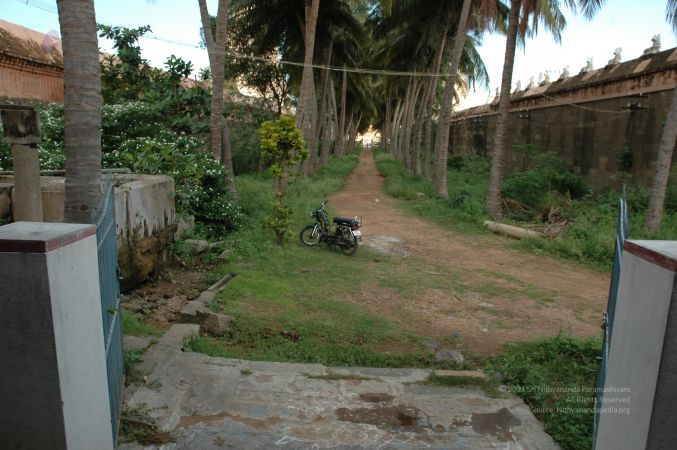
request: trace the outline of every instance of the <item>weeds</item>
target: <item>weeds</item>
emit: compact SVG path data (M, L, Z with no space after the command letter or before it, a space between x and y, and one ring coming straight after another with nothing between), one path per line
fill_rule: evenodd
M505 390L521 397L530 407L536 417L544 423L545 429L564 450L592 449L593 417L592 404L595 379L601 345L598 340L558 336L538 341L519 343L489 363L488 371L501 373L507 386Z
M508 210L504 221L522 226L527 225L525 221L544 220L553 215L567 220L567 225L562 234L555 238L525 239L511 243L515 248L572 261L600 270L608 270L611 264L620 193L607 188L590 190L580 178L572 173L559 161L550 154L534 159L544 163L512 174L505 179L502 189L504 196L525 204L528 211ZM391 155L381 153L376 156L377 169L385 176L385 192L400 199L403 209L448 228L471 234L485 233L482 223L486 218L484 207L488 177L487 162L478 156L452 157L449 161L448 181L449 199L436 198L431 182L425 178L411 174ZM661 229L653 236L646 235L643 228L648 200L648 189L637 187L628 190L630 236L634 239L673 239L677 234L677 170L673 170L666 195L665 212Z
M121 310L122 314L122 330L123 334L137 336L149 336L158 337L162 335L162 331L152 325L145 322L143 320L140 316L122 308Z
M502 398L506 396L499 388L499 383L492 379L467 376L456 376L438 375L434 373L424 380L417 382L417 384L422 384L449 387L467 388L474 389L479 389L483 391L487 397L496 398Z
M150 413L151 409L144 403L132 408L125 406L121 414L119 443L138 442L143 445L163 444L173 442L173 438L169 432L163 432L159 431L156 424Z

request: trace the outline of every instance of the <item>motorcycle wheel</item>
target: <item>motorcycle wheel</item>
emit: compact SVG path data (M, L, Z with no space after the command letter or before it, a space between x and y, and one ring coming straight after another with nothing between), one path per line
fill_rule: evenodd
M342 242L340 245L341 252L345 255L350 256L356 252L358 244L356 239L349 230L344 230L342 236Z
M320 234L319 227L316 231L316 225L308 225L301 231L299 235L300 241L304 244L308 246L315 246L319 244L320 238ZM313 235L314 231L316 233Z

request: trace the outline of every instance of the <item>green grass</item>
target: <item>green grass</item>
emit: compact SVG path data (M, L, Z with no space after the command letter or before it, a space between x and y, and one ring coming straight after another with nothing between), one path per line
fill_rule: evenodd
M493 379L467 376L454 376L438 375L434 373L424 380L416 383L419 384L423 384L450 387L476 389L482 390L488 397L497 398L501 398L507 396L499 388L498 382Z
M122 308L121 310L122 316L122 331L124 335L143 336L149 336L158 337L162 335L162 331L152 325L145 322L141 316L133 313Z
M545 429L564 450L580 450L592 448L593 421L591 390L594 386L597 367L597 358L600 354L601 342L596 339L583 339L559 336L537 341L518 343L503 354L491 361L487 369L490 372L500 372L505 378L506 390L519 396L529 405L536 417L544 423Z
M352 299L359 295L364 285L372 283L387 287L413 301L416 293L415 286L428 285L444 288L458 282L458 277L441 277L423 272L413 260L408 267L403 267L398 260L374 255L366 247L360 247L354 256L347 257L324 246L313 248L302 246L297 236L303 225L313 222L307 213L318 206L323 198L343 188L346 177L359 162L356 156L333 159L328 166L294 185L289 195L294 214L294 235L284 247L274 243L274 234L263 225L272 205L270 179L264 176L244 176L237 179L243 209L246 215L246 225L229 237L230 261L219 269L219 273L233 273L237 275L211 305L213 309L235 318L231 328L224 338L194 336L186 343L190 349L212 355L256 360L310 362L337 366L420 367L454 368L454 363L435 361L434 354L420 343L421 338L403 328L400 324L372 312Z
M449 199L438 198L430 180L411 174L392 155L376 152L376 163L379 171L385 178L385 193L400 199L399 206L405 211L457 231L470 234L488 234L482 224L487 218L484 207L488 178L487 162L478 157L455 158L451 163L447 176ZM559 208L561 215L569 220L569 224L563 234L556 238L512 240L508 241L512 247L540 255L551 256L581 264L593 269L607 271L610 267L613 255L613 245L615 238L619 193L608 189L598 189L578 200L572 200L556 193L547 196L548 201ZM673 239L677 234L677 174L673 173L666 198L666 208L661 229L654 236L648 236L643 229L649 192L641 187L628 190L630 237L634 239ZM526 225L516 214L512 219L509 214L502 221L520 226ZM420 199L419 193L423 193L424 197Z
M485 218L483 208L483 203L487 187L487 180L477 176L477 172L483 170L480 164L472 166L472 170L454 173L450 172L448 176L449 199L438 198L429 179L409 173L392 155L377 152L375 159L378 170L385 178L385 193L401 200L400 206L410 213L462 232L471 233L483 233L482 223ZM420 199L419 193L426 195Z

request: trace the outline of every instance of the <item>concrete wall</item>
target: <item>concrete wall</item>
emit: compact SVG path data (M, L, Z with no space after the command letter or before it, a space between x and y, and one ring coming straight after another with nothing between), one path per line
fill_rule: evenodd
M0 384L0 448L43 449L113 449L113 440L107 378L97 258L97 245L94 226L88 225L17 222L0 228L0 284L1 288L0 315L4 322L0 330Z
M671 50L633 60L513 93L508 129L508 151L506 161L509 170L522 170L527 161L525 149L530 145L538 151L551 151L556 153L592 185L617 186L621 179L618 172L623 171L632 174L634 182L648 186L653 176L654 166L663 125L677 80L677 48ZM490 104L458 112L453 116L450 137L450 155L478 154L488 157L493 149L498 103L497 98ZM627 109L632 104L640 108Z
M602 404L596 406L602 408L597 436L596 449L672 448L677 440L677 429L674 425L677 414L677 405L674 401L677 389L677 378L673 369L677 366L677 355L674 351L677 331L677 305L675 293L677 262L677 241L626 241L622 262L618 295Z
M171 242L176 226L176 218L174 192L174 183L171 177L158 175L118 174L115 178L116 233L123 288L128 288L145 280L148 276L161 268L166 258L166 247ZM45 222L62 222L65 181L63 177L48 177L42 176L41 181L43 216ZM4 216L6 220L11 219L11 189L13 185L13 176L0 176L0 220ZM9 191L9 210L2 205L6 203Z

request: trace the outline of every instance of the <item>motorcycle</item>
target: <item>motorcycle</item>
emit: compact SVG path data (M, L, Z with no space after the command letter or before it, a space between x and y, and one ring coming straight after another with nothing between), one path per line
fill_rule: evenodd
M308 246L315 246L321 243L325 243L330 247L338 247L344 255L353 255L356 251L358 246L358 242L362 240L360 228L362 221L361 217L355 216L354 218L334 217L333 222L336 226L332 232L328 216L325 210L325 206L329 200L324 200L320 208L311 212L310 216L314 218L317 223L308 225L300 232L299 236L302 243Z

